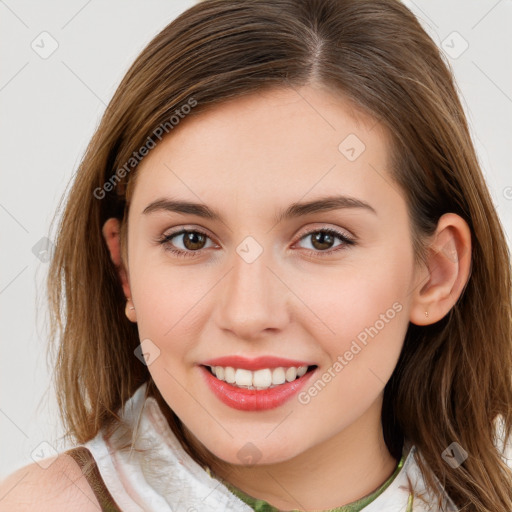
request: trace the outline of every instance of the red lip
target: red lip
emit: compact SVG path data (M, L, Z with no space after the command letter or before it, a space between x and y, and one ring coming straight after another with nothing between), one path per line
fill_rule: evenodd
M225 404L232 408L244 411L259 411L273 409L283 404L297 394L306 384L312 377L316 370L309 371L304 375L291 382L287 382L272 388L261 390L240 388L218 379L204 366L198 366L211 391Z
M270 356L261 356L253 359L249 359L242 356L226 356L208 360L201 363L202 365L209 366L217 366L230 367L250 370L253 371L265 368L311 366L315 364L311 362L294 360Z

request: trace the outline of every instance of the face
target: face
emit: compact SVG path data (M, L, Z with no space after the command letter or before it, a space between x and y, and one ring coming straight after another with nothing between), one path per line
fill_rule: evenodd
M383 390L398 360L409 320L410 294L414 284L414 266L409 222L404 195L390 178L389 141L383 128L372 119L356 113L346 100L322 88L309 86L297 90L282 88L229 101L193 117L189 116L140 163L128 219L128 265L129 284L141 341L150 355L148 369L165 400L195 437L217 457L238 465L248 456L262 464L287 461L319 445L342 437L348 441L355 430L362 432L365 418L380 418ZM197 208L177 207L178 202L197 203Z

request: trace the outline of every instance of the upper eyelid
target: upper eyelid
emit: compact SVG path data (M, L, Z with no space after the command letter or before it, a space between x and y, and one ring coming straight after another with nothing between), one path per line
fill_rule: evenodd
M358 241L358 237L354 234L345 228L338 227L334 227L330 225L322 224L322 225L304 228L304 230L300 230L298 235L296 235L298 241L302 240L304 237L320 231L328 230L332 230L337 232L351 241L356 242ZM172 238L179 235L183 235L183 232L198 232L203 234L213 241L218 244L215 240L215 237L211 236L206 228L198 227L191 227L184 225L167 234L163 234L161 238L163 239Z
M215 237L211 236L207 229L196 227L192 227L182 226L171 231L172 232L166 233L164 232L160 237L161 239L172 238L179 235L183 235L185 231L186 232L198 232L205 235L212 240L215 240Z
M357 239L356 235L347 229L336 226L336 227L330 225L322 224L321 226L315 227L309 227L304 229L299 232L299 239L306 235L308 235L315 232L327 230L332 230L336 231L350 239L356 241Z

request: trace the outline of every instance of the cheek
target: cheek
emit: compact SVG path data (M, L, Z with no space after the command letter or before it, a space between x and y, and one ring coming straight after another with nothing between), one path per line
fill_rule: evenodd
M340 429L352 422L378 398L395 369L402 347L408 325L407 282L401 275L406 269L403 261L395 262L390 258L391 264L362 267L359 273L353 268L339 279L331 279L329 288L323 293L309 293L309 306L318 316L313 315L314 321L308 328L326 355L326 360L316 380L299 398L300 403L319 412L319 429L321 421Z
M387 377L391 374L398 359L408 325L408 313L412 275L412 254L400 249L398 244L398 249L389 246L364 258L353 257L347 264L340 265L339 270L330 269L324 280L314 273L305 273L298 291L307 307L308 328L314 338L321 341L322 348L333 363L340 356L343 360L343 364L352 368L349 373L353 371L368 373L368 368L375 368L375 374Z
M182 360L191 349L191 340L199 339L200 319L204 314L204 309L207 302L206 298L216 283L216 279L206 269L202 272L197 266L179 267L174 267L161 261L155 262L147 258L134 259L130 268L133 278L131 283L132 293L136 300L136 310L139 333L141 339L149 338L157 344L168 363L174 365L176 360Z

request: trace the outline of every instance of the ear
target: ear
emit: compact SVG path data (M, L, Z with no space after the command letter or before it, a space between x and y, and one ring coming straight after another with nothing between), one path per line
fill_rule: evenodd
M417 325L426 325L435 323L444 317L457 301L464 290L470 276L471 264L471 232L467 223L459 216L453 213L448 213L441 216L429 247L427 257L427 266L423 266L418 270L416 284L413 290L410 314L410 321Z
M131 299L131 292L129 282L128 274L121 258L120 233L120 224L119 219L112 217L107 220L102 228L102 232L109 250L113 262L117 270L126 299ZM132 322L136 322L136 317L135 310L130 308L134 307L133 303L129 301L126 306L126 315Z

